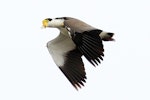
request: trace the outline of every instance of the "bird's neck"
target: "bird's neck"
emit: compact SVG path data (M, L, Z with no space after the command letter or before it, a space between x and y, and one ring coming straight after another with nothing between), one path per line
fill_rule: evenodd
M68 30L65 28L59 28L60 32L60 34L62 34L66 36L69 36Z

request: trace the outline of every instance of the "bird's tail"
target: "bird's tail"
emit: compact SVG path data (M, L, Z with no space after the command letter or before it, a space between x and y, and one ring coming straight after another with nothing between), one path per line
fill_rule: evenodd
M102 31L99 36L100 36L103 41L114 41L116 39L111 38L115 35L113 34L115 33L107 32Z

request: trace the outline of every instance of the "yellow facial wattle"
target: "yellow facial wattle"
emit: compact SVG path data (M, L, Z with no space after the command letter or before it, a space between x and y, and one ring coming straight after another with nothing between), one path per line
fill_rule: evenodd
M45 26L45 29L48 25L49 20L46 19L42 21L43 25L44 28Z

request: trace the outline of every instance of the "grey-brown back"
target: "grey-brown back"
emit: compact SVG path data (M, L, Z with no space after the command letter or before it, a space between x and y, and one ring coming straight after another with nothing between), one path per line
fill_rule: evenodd
M70 31L81 33L85 31L95 30L97 28L92 27L94 26L89 25L86 23L80 20L74 18L68 17L67 16L65 22L64 20L64 25L69 28L72 30Z

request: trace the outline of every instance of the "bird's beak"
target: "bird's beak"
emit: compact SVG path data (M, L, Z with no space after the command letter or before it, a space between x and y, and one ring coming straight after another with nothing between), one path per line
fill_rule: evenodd
M48 27L48 22L50 21L46 19L45 18L42 22L44 28Z

